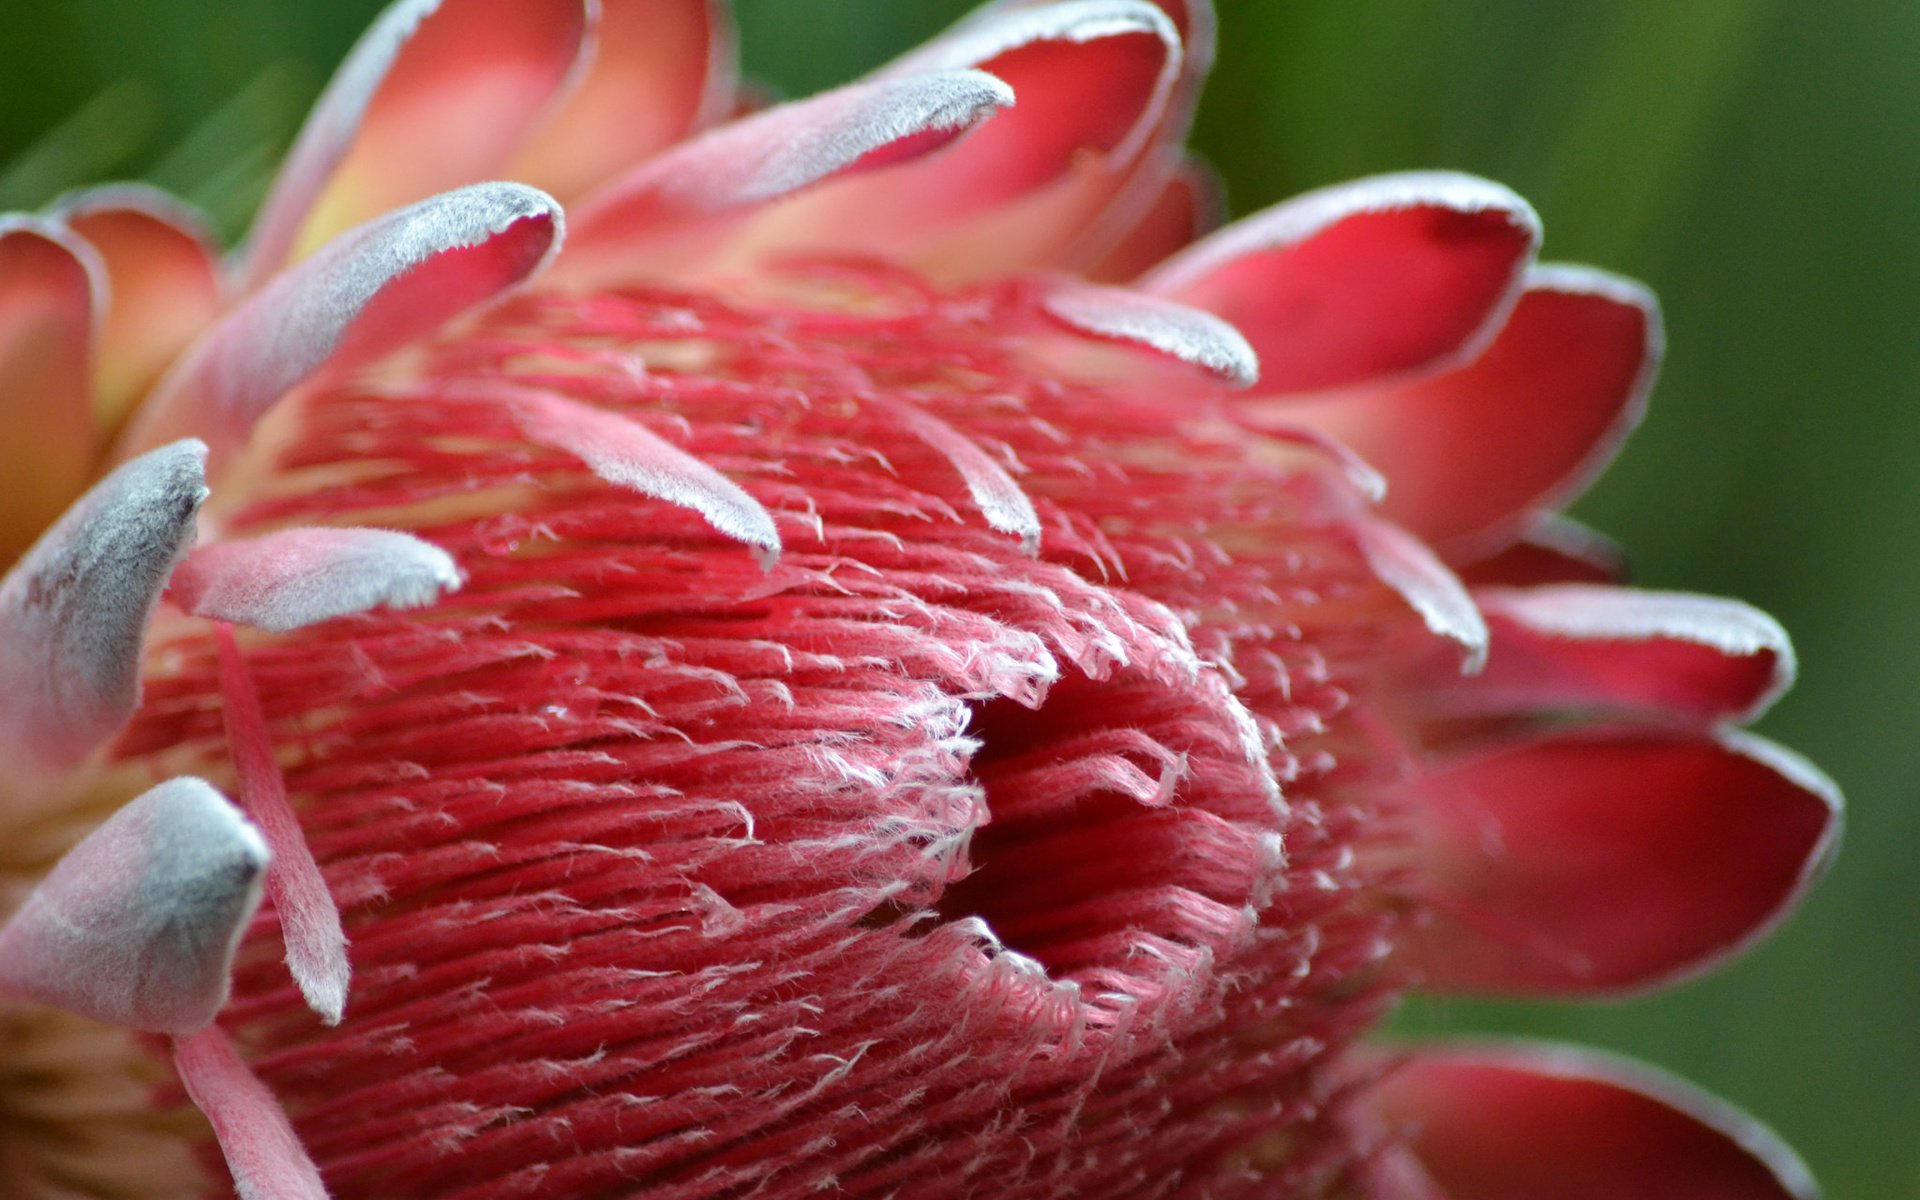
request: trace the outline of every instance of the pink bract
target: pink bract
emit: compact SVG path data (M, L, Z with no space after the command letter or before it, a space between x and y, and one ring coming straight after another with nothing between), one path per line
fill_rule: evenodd
M1693 976L1780 922L1831 857L1840 798L1814 767L1740 729L1791 683L1792 648L1772 619L1732 601L1627 588L1605 543L1554 516L1607 462L1642 413L1663 349L1658 307L1644 287L1591 268L1538 263L1539 219L1507 188L1453 172L1409 172L1322 189L1215 230L1206 173L1181 150L1216 33L1200 0L994 2L927 46L840 90L760 109L740 97L720 0L399 0L329 85L237 257L221 264L190 213L146 188L102 188L0 223L0 417L20 498L0 523L0 738L14 767L0 795L18 901L0 935L0 993L37 1083L0 1075L0 1190L12 1195L319 1197L1176 1196L1753 1200L1813 1194L1805 1169L1757 1123L1649 1070L1555 1046L1379 1044L1368 1036L1408 989L1575 998L1629 994Z

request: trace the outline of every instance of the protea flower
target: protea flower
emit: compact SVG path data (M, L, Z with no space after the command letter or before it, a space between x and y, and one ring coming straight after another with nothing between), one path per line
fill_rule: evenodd
M1837 828L1834 789L1791 754L1734 730L1786 686L1793 660L1778 625L1736 602L1624 588L1604 544L1551 515L1599 469L1641 412L1661 349L1658 312L1644 288L1588 268L1537 265L1535 215L1499 185L1441 172L1376 178L1298 198L1208 235L1205 178L1179 150L1214 35L1200 0L999 3L859 83L757 112L736 98L725 12L710 0L402 0L374 26L321 99L242 251L223 265L179 208L138 188L82 193L0 235L0 396L8 486L0 638L10 921L0 939L8 1044L0 1086L7 1195L315 1197L907 1196L1769 1197L1809 1193L1804 1169L1754 1123L1649 1072L1552 1047L1405 1047L1364 1040L1406 988L1577 997L1626 994L1693 974L1758 937L1819 873Z

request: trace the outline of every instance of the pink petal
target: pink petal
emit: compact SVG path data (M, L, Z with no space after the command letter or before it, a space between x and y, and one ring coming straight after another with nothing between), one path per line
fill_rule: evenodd
M0 992L62 1008L94 1019L154 1032L190 1033L207 1025L227 999L233 953L259 902L261 879L270 861L266 843L233 806L203 780L179 776L130 801L61 859L0 933Z
M1824 868L1838 837L1840 798L1830 781L1789 752L1746 735L1677 732L1621 727L1543 737L1466 755L1437 767L1416 783L1415 816L1431 921L1417 937L1411 958L1427 985L1441 990L1501 994L1591 996L1636 992L1691 976L1735 955L1779 923Z
M1562 516L1550 516L1492 556L1462 566L1459 573L1470 585L1521 586L1555 583L1579 583L1600 584L1624 582L1629 573L1625 552L1618 544L1599 533Z
M979 71L949 71L858 83L744 118L652 160L593 194L574 214L571 251L562 264L567 280L579 284L661 271L700 251L757 207L844 173L855 173L915 158L944 146L1014 101L1007 86Z
M1088 278L1105 282L1123 282L1133 280L1219 226L1225 211L1221 185L1212 173L1194 160L1184 160L1165 179L1158 194L1085 272Z
M601 0L600 18L593 30L592 56L586 71L552 118L533 135L505 176L538 186L566 201L726 116L735 96L734 35L726 4L718 0Z
M1645 708L1704 721L1752 721L1790 686L1796 664L1786 632L1770 616L1737 601L1696 595L1577 584L1518 589L1483 588L1473 594L1493 633L1488 669L1471 681L1444 680L1434 701L1446 712L1516 712L1557 708Z
M254 685L228 627L216 627L224 719L239 784L241 804L261 829L273 859L265 881L282 927L286 958L292 976L309 1006L332 1026L342 1020L351 974L341 916L287 799L286 790Z
M1065 279L1053 282L1041 301L1044 311L1067 327L1094 338L1139 346L1202 369L1239 387L1250 386L1259 376L1259 363L1251 347L1235 328L1211 314L1131 290L1079 283Z
M183 609L199 616L281 632L380 607L404 609L426 606L461 584L461 574L451 557L437 547L405 533L359 528L304 527L283 530L252 539L220 542L193 550L174 573L169 595Z
M105 299L105 273L92 249L58 225L28 217L0 216L0 427L8 432L0 451L0 477L6 480L6 504L0 507L0 562L10 562L84 488L96 455L90 360L98 307Z
M245 302L200 339L162 380L132 423L121 445L137 449L189 431L209 439L217 455L240 444L258 419L288 391L321 373L352 368L432 331L452 317L495 298L540 270L555 252L563 234L559 205L543 193L515 184L493 182L440 195L352 230Z
M1068 0L1054 5L985 9L936 40L884 69L880 78L965 69L982 69L1011 85L1017 104L948 152L890 170L839 181L785 207L770 220L770 237L782 248L898 257L947 283L1004 275L1013 269L1052 262L1083 236L1134 177L1135 168L1152 147L1178 87L1182 57L1175 27L1158 8L1141 0Z
M1364 517L1355 519L1351 525L1356 543L1378 580L1399 594L1433 633L1458 643L1463 651L1461 672L1470 675L1478 672L1486 662L1489 634L1485 622L1464 586L1425 545L1389 523Z
M223 1031L212 1025L191 1036L174 1041L175 1066L191 1099L210 1120L241 1200L327 1200L327 1193L316 1168L291 1127L279 1102L247 1067Z
M759 502L718 471L619 414L589 407L553 394L517 390L505 398L528 440L573 455L605 481L697 512L718 531L751 547L764 566L771 567L782 548L772 517Z
M96 250L104 267L109 300L99 338L94 410L103 430L112 431L170 363L219 313L222 301L217 252L200 217L164 193L142 185L126 184L86 190L63 200L57 212L62 222Z
M1275 406L1274 417L1315 425L1346 442L1385 472L1391 484L1384 511L1454 559L1497 549L1543 514L1567 502L1603 467L1640 418L1657 369L1662 341L1657 303L1640 285L1585 268L1543 267L1528 272L1528 289L1491 346L1475 362L1438 376L1293 400ZM1262 349L1263 363L1272 371L1272 354Z
M0 583L0 742L17 768L61 769L78 761L125 723L138 702L141 651L147 620L175 562L194 537L196 514L208 493L204 480L205 445L189 440L162 447L124 464L96 484L47 532Z
M1806 1167L1773 1133L1742 1113L1672 1077L1593 1051L1539 1044L1511 1043L1426 1048L1413 1053L1369 1093L1370 1104L1391 1130L1405 1135L1421 1164L1449 1200L1813 1200L1819 1192Z
M581 0L398 0L370 27L330 81L289 155L255 222L242 272L244 288L258 287L291 259L302 259L341 232L391 210L458 187L498 177L576 69L587 37L588 4Z
M1010 473L982 448L953 427L930 413L906 403L885 402L883 407L925 444L948 460L961 477L971 497L991 528L1017 536L1028 553L1038 552L1043 529L1033 503ZM877 396L869 402L881 404Z
M1472 358L1499 326L1512 304L1540 237L1538 219L1524 200L1498 184L1453 172L1419 172L1374 177L1311 192L1228 226L1160 266L1141 282L1152 291L1218 313L1245 332L1267 365L1263 392L1290 393L1348 385Z

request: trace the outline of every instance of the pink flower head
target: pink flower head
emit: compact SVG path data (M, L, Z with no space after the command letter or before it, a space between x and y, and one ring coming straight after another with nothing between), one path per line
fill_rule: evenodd
M752 112L736 95L726 12L716 0L400 0L370 30L322 97L238 257L224 267L177 205L139 188L99 189L0 225L0 452L14 487L0 532L0 714L11 916L0 935L0 984L16 1062L0 1073L6 1195L322 1197L979 1197L1772 1198L1812 1194L1803 1167L1754 1122L1647 1070L1552 1046L1386 1046L1365 1039L1404 990L1571 997L1627 994L1689 976L1735 953L1781 919L1829 857L1839 798L1813 767L1739 730L1788 684L1793 655L1774 621L1736 602L1623 587L1606 544L1552 515L1602 467L1641 413L1662 348L1657 306L1640 286L1590 268L1536 264L1537 218L1502 186L1449 172L1390 175L1308 194L1211 233L1207 178L1180 150L1214 35L1200 0L993 3L928 46L841 90Z

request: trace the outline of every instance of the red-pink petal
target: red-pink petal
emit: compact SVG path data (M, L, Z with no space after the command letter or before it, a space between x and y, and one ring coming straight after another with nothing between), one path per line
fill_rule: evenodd
M986 9L883 71L881 77L977 68L1006 81L1017 98L1014 107L944 154L891 170L840 181L786 207L773 217L781 246L812 251L890 255L906 259L945 283L999 276L1015 268L1051 263L1082 237L1134 177L1135 167L1149 151L1177 88L1182 58L1176 28L1158 8L1141 0L1072 0L1054 5Z
M206 1026L226 1001L234 951L258 904L270 853L259 833L218 792L201 779L179 776L130 801L62 858L0 932L0 994L29 999L103 1021L149 1031L186 1034Z
M1544 737L1472 753L1435 767L1415 784L1414 808L1422 891L1432 918L1413 940L1410 959L1427 986L1440 990L1506 994L1588 996L1635 992L1694 975L1738 953L1781 920L1824 868L1837 839L1840 801L1837 790L1817 770L1788 752L1749 736L1618 727Z
M1405 1136L1425 1171L1449 1200L1813 1200L1819 1192L1804 1164L1772 1133L1751 1118L1688 1085L1645 1067L1585 1050L1525 1043L1425 1048L1412 1053L1369 1092L1370 1107L1391 1132Z
M1143 287L1216 312L1246 332L1266 365L1263 393L1290 393L1348 385L1467 359L1483 347L1512 304L1539 240L1539 222L1526 202L1504 187L1475 177L1445 172L1418 172L1370 178L1311 192L1229 225L1162 265L1143 280Z
M574 212L570 252L563 261L563 278L578 284L657 273L693 257L712 253L714 244L757 207L845 174L896 164L938 150L1014 102L1005 84L980 71L950 71L881 79L855 84L745 117L652 160L595 192ZM764 234L754 242L761 251L772 245Z
M580 404L554 394L518 390L502 397L513 412L525 437L537 444L552 447L579 459L605 481L697 512L717 530L751 547L764 566L770 567L779 556L782 544L772 518L761 504L723 474L626 417Z
M1489 636L1486 624L1465 587L1425 545L1390 523L1360 516L1351 522L1354 540L1378 580L1400 595L1433 633L1456 642L1462 649L1462 674L1478 673L1486 661Z
M104 431L112 431L167 366L218 314L223 303L219 267L212 239L198 216L164 193L144 186L127 184L91 189L63 199L58 211L59 219L98 252L106 276L108 303L100 332L94 384L96 418Z
M328 1200L317 1169L291 1127L279 1102L248 1068L222 1030L212 1025L174 1043L175 1066L191 1099L210 1120L241 1200Z
M567 201L727 115L735 95L734 35L726 4L718 0L601 0L588 68L555 114L532 135L505 176L538 186Z
M1181 161L1163 183L1160 191L1108 249L1083 272L1088 278L1105 282L1123 282L1135 279L1219 226L1226 208L1218 179L1199 162L1189 159Z
M208 493L204 480L205 445L189 439L156 449L119 467L86 492L0 582L0 743L15 770L56 769L74 764L120 728L138 701L141 651L148 617L178 557L194 538L197 512Z
M1456 714L1582 708L1649 709L1705 722L1753 720L1791 685L1795 659L1785 631L1770 616L1738 601L1690 594L1579 584L1524 588L1481 588L1473 594L1493 633L1488 668L1472 680L1440 680L1433 701L1443 712Z
M219 542L193 550L174 572L169 595L181 608L196 615L281 632L380 607L405 609L425 606L461 584L461 575L452 558L440 549L409 534L366 528L298 527L243 540Z
M1053 318L1084 336L1136 346L1197 367L1238 387L1250 386L1259 376L1259 360L1243 336L1234 327L1212 314L1133 290L1107 287L1064 279L1053 281L1041 300L1042 308Z
M1603 467L1643 414L1661 354L1662 336L1657 303L1640 285L1586 268L1533 268L1524 295L1494 341L1476 361L1442 375L1273 403L1274 418L1311 423L1340 438L1384 471L1391 484L1384 511L1453 558L1471 558L1500 547L1546 513L1566 503ZM1273 359L1263 350L1263 363L1270 372Z
M398 0L368 29L327 86L289 155L254 224L243 269L242 286L257 287L291 259L303 258L346 229L432 195L498 177L575 70L586 42L589 5L582 0Z
M1608 584L1625 582L1629 572L1625 551L1610 538L1565 517L1555 515L1546 518L1492 556L1462 565L1457 570L1469 585L1514 587L1564 583Z
M326 370L338 371L358 365L432 331L452 317L491 300L543 268L563 237L559 205L542 192L513 183L481 184L437 196L352 230L245 302L200 339L157 386L123 437L122 448L139 449L187 432L207 438L217 455L242 443L256 421L288 391Z
M0 217L0 427L8 432L0 453L0 477L6 480L6 504L0 508L0 562L11 561L83 487L97 455L90 366L98 306L105 300L105 273L92 249L57 224L27 217Z
M983 448L946 422L924 410L904 402L888 402L881 406L908 430L951 463L968 489L969 495L991 528L1017 536L1027 553L1036 553L1040 545L1043 528L1030 498L1010 473Z
M339 1024L344 1011L351 973L339 911L287 799L286 790L254 685L228 627L216 627L224 721L239 784L241 805L258 825L273 859L265 881L281 925L287 965L308 1005L329 1024Z

